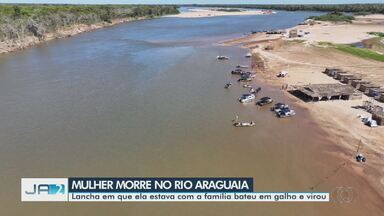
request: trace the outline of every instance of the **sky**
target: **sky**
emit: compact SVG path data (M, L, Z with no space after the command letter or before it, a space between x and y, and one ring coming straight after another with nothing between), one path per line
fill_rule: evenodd
M55 3L78 4L335 4L358 3L384 3L384 0L0 0L0 3Z

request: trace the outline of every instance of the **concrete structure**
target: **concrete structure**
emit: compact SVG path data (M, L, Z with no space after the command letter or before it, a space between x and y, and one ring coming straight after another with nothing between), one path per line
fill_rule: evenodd
M336 80L338 80L342 81L344 78L345 77L352 77L355 75L345 72L338 72L335 77Z
M384 93L384 89L380 88L370 88L369 90L368 88L368 91L367 95L373 97L381 95Z
M351 84L354 88L359 89L361 84L370 84L370 82L369 81L359 80L352 80Z
M321 101L341 99L345 100L358 99L362 99L362 94L354 89L351 85L333 84L309 84L311 85L297 86L293 86L293 90L289 92L305 101Z
M343 71L338 71L334 73L333 78L336 79L338 78L336 77L340 77L341 74L347 74L347 72Z
M372 119L376 121L378 125L384 125L384 111L383 107L377 106L372 110Z
M384 94L381 94L380 97L379 96L377 100L381 102L384 102Z
M355 78L355 75L349 74L343 74L345 75L341 75L340 82L344 83L348 83L348 81L347 80L351 78Z
M355 80L362 80L361 76L354 75L352 76L348 76L344 77L341 81L346 84L351 85L352 85L352 81Z
M361 84L359 88L359 90L365 94L368 94L369 90L369 89L373 88L376 89L380 88L380 86L376 84L369 83L367 84Z
M337 72L341 72L343 70L336 68L326 68L324 72L323 73L327 74L329 76L334 77Z
M293 29L289 31L289 38L294 38L298 37L298 31L295 29Z

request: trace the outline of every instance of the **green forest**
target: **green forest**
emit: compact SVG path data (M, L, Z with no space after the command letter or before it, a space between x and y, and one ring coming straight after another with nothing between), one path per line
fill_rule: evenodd
M319 16L312 16L308 18L320 21L324 21L339 22L346 22L350 23L355 19L354 16L348 15L341 12L333 12Z
M124 18L133 18L146 17L150 18L165 15L179 13L177 7L178 6L143 5L137 6L139 5L39 5L19 4L15 5L9 4L0 4L0 41L23 38L25 36L32 35L42 39L46 33L54 32L63 27L81 24L91 24L103 22L110 22L115 19Z
M322 4L324 5L318 4L282 4L262 5L250 4L228 5L221 5L190 5L193 6L204 6L213 7L234 8L238 8L261 9L276 10L299 11L312 11L335 12L349 12L363 14L375 13L379 13L384 14L384 4Z

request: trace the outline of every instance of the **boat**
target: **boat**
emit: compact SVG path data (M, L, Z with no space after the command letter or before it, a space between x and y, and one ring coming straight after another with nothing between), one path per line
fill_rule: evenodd
M246 82L253 81L251 80L255 77L254 76L253 74L249 72L244 72L246 73L242 73L241 76L241 78L237 81L242 82Z
M250 93L255 94L259 93L261 90L261 88L259 87L255 89L253 88L252 87L249 91Z
M242 72L241 75L243 77L249 77L253 78L256 77L256 74L251 72Z
M282 118L291 117L296 115L295 111L291 109L287 108L285 108L281 109L278 113L277 111L277 115L276 113L277 117Z
M239 102L244 103L249 103L251 102L256 98L254 94L244 94L239 98Z
M243 87L246 88L252 88L252 86L247 84L244 84Z
M244 73L244 71L238 68L236 69L232 71L231 70L231 74L238 75L242 75L240 74Z
M289 106L283 103L276 103L271 109L271 111L273 111L277 113L283 109L285 108L289 108Z
M248 82L252 81L252 78L248 77L249 78L242 78L238 79L238 82Z
M237 65L236 68L248 68L248 66L246 65Z
M229 60L229 57L227 56L217 56L217 60Z
M252 73L246 72L241 74L241 78L252 78L251 74Z
M274 100L269 97L265 97L261 98L259 101L258 100L256 104L260 106L263 106L269 104L273 102L273 101Z
M233 126L238 127L251 127L255 126L255 124L252 120L251 122L235 122L233 125Z
M232 83L227 83L224 88L228 89L229 88L232 86Z
M248 53L244 56L247 58L253 57L252 56L252 54L250 53Z

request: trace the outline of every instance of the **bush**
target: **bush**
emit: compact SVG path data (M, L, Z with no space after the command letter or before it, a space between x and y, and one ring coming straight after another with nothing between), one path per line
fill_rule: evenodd
M368 32L368 34L373 35L380 37L384 37L384 32Z
M347 22L351 23L354 18L353 16L347 15L343 13L339 12L334 12L319 16L313 16L308 18L320 21L324 21L339 22Z

